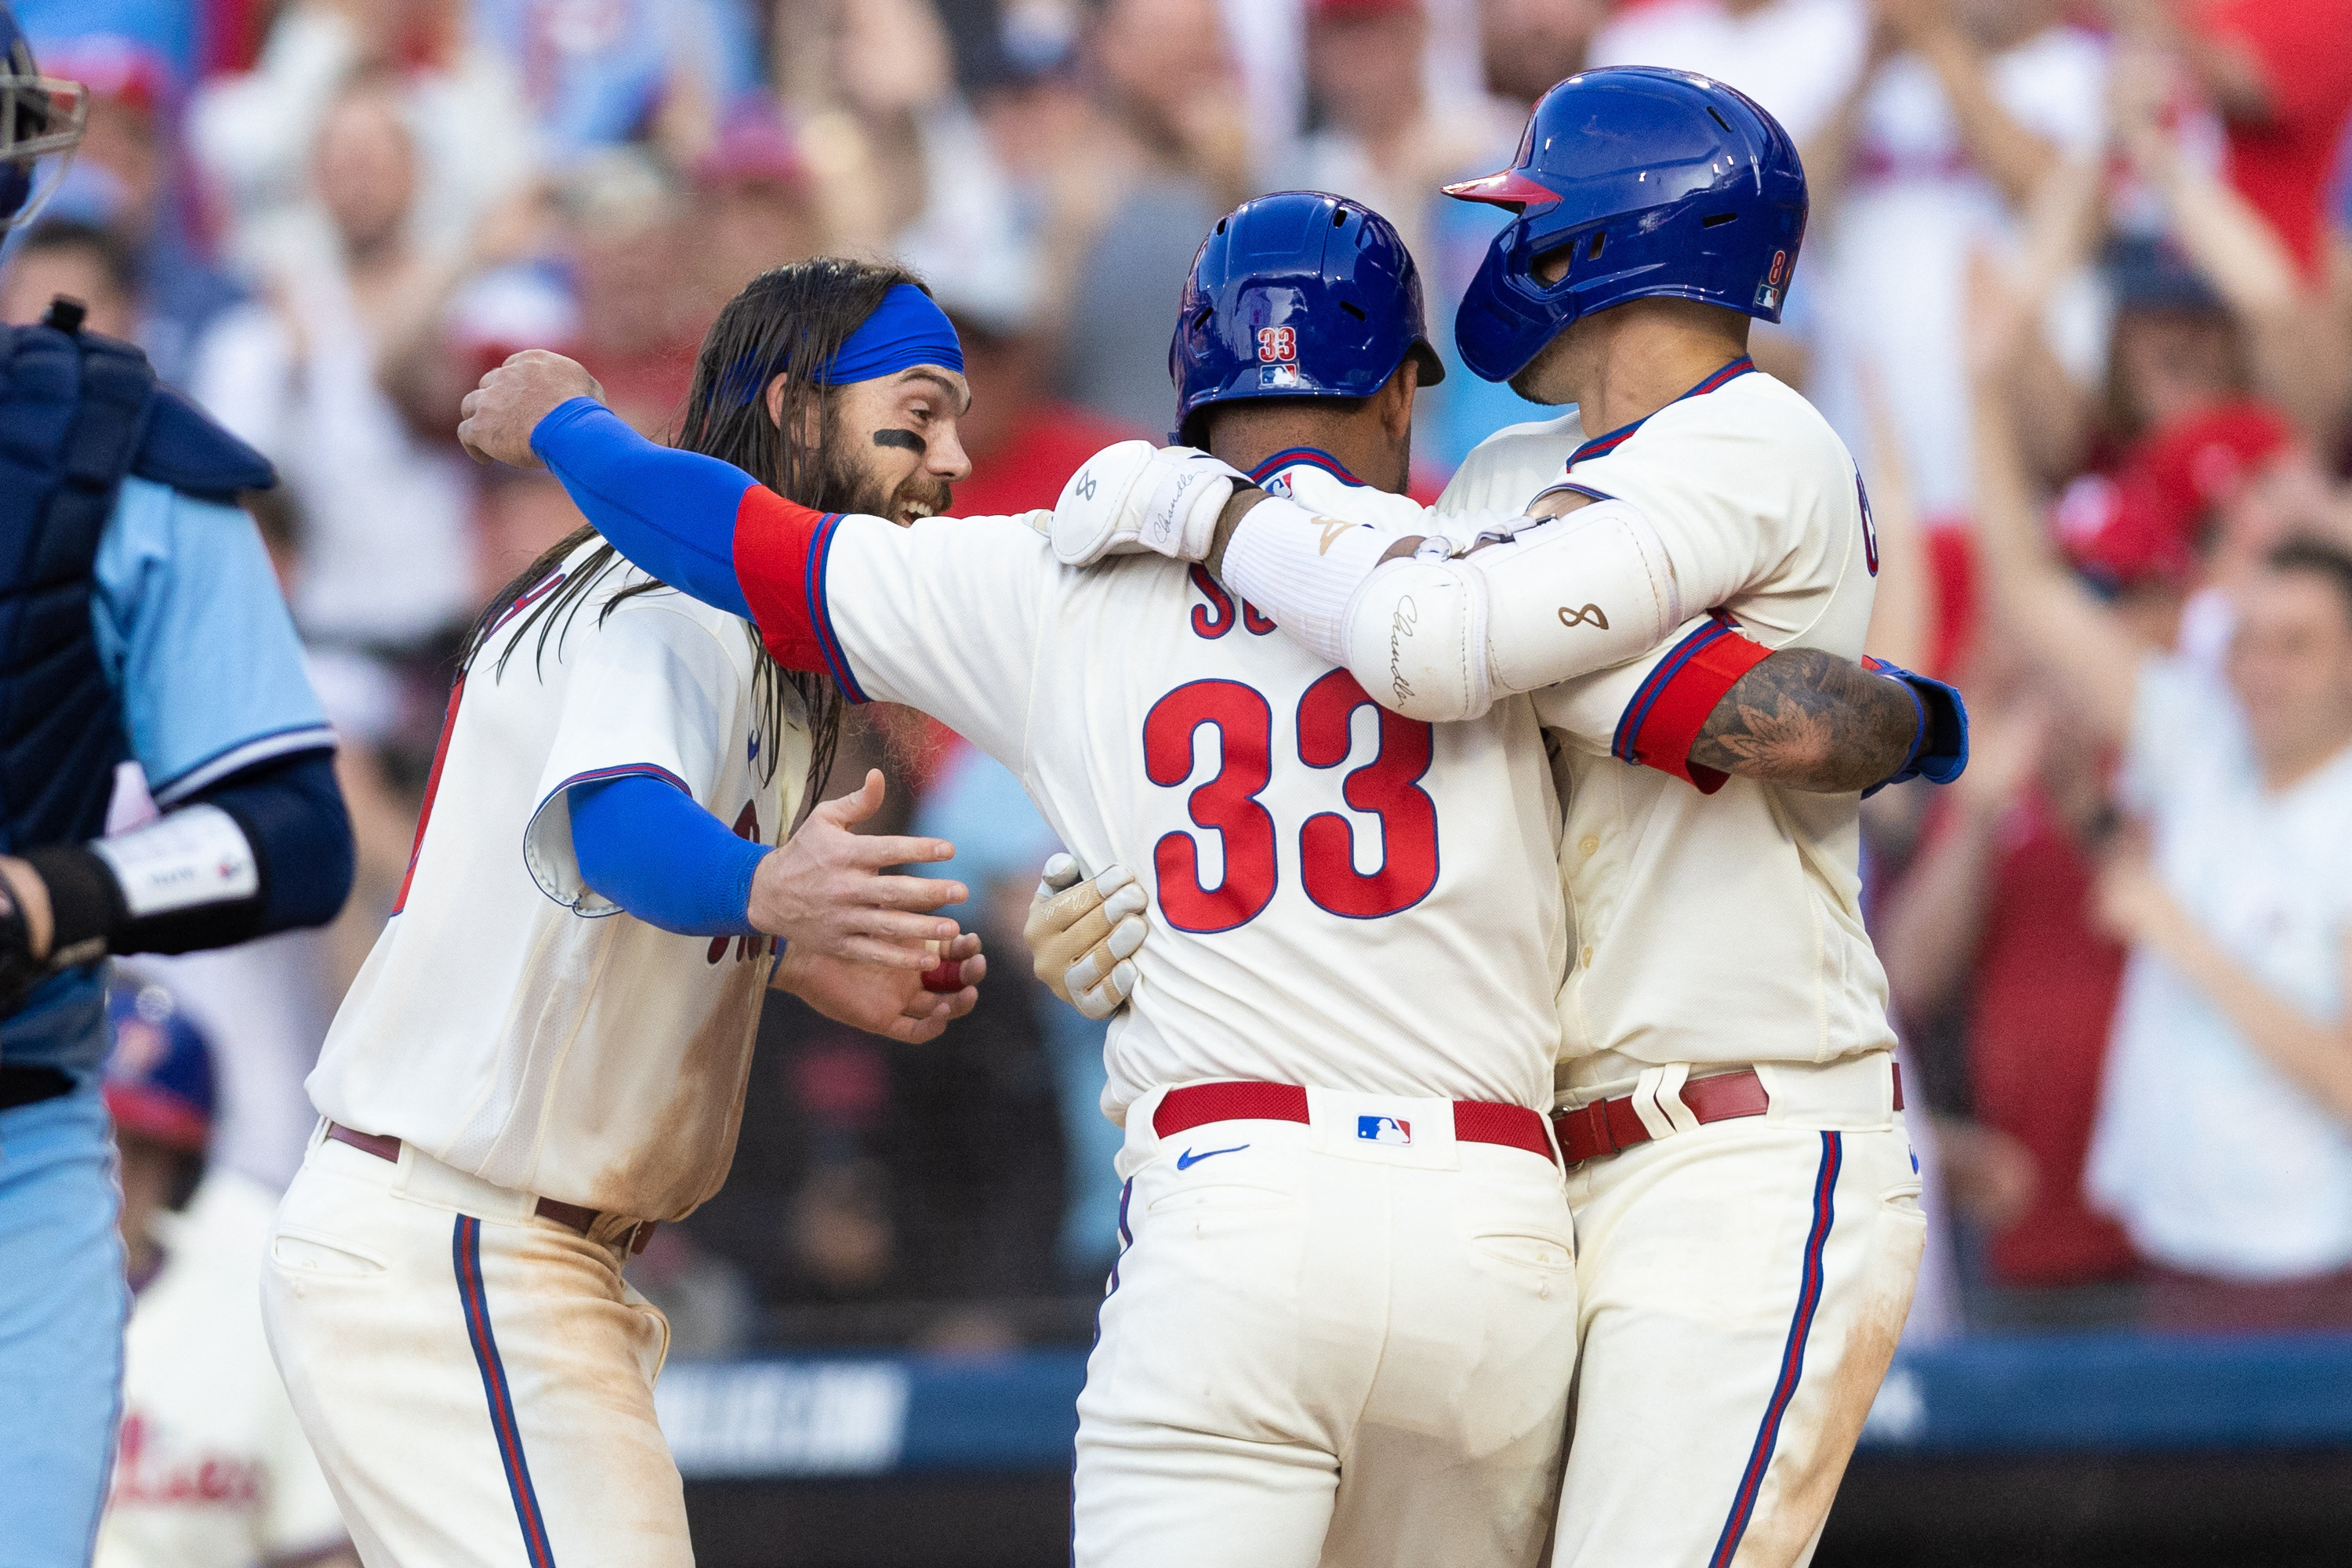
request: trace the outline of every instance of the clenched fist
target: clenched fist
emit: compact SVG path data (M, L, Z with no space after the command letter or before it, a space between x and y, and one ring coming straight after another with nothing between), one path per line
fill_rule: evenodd
M579 363L546 350L526 350L512 355L487 374L463 401L457 435L463 447L478 462L499 461L520 468L543 466L530 446L537 424L562 404L582 395L603 402L604 389Z

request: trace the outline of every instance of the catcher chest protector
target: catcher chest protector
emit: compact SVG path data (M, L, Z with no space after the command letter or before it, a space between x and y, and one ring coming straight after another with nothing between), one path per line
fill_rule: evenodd
M79 331L80 310L59 302L41 326L0 328L0 849L10 851L96 837L103 829L115 764L130 754L120 705L100 667L91 617L94 563L123 477L133 473L208 499L230 500L239 489L268 487L275 480L268 462L156 381L141 350Z

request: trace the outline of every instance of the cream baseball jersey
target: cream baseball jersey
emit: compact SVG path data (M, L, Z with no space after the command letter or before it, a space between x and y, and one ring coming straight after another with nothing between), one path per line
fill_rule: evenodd
M644 576L624 563L608 572L543 639L532 626L508 649L512 625L584 562L586 544L495 629L454 689L406 879L394 912L340 1009L307 1087L323 1115L362 1131L398 1137L448 1164L498 1184L604 1211L663 1221L682 1216L718 1190L730 1163L757 1019L772 965L767 940L672 934L638 920L583 886L572 848L566 791L573 784L635 773L665 779L751 840L780 843L796 814L811 746L804 718L787 688L784 732L770 733L755 692L758 652L748 623L667 589L611 600Z
M306 1558L340 1544L345 1533L337 1506L299 1426L264 1339L256 1285L277 1200L266 1187L231 1171L208 1173L184 1210L158 1219L164 1266L137 1296L126 1331L122 1413L110 1495L98 1539L93 1568L254 1568L254 1564Z
M1551 1002L1567 957L1562 902L1549 860L1559 821L1531 703L1512 700L1475 722L1434 728L1381 710L1350 676L1307 653L1197 567L1140 555L1086 572L1061 567L1028 518L932 519L903 530L877 518L813 514L753 486L737 524L734 565L770 645L789 666L822 659L854 699L898 701L934 714L1015 773L1063 843L1092 868L1122 862L1146 883L1157 929L1140 952L1134 1004L1110 1026L1104 1110L1114 1118L1153 1086L1233 1078L1547 1108L1559 1030ZM1360 489L1307 458L1282 471L1304 493Z
M1809 647L1859 658L1872 605L1878 558L1864 486L1842 442L1801 395L1740 361L1639 423L1587 441L1575 416L1506 428L1474 450L1437 503L1441 513L1514 512L1563 477L1576 490L1639 506L1664 541L1686 605L1712 609L1690 621L1668 651L1535 693L1552 751L1564 817L1558 858L1575 929L1573 963L1559 997L1564 1041L1561 1088L1580 1100L1621 1092L1644 1066L1678 1062L1823 1061L1892 1046L1885 975L1862 922L1857 797L1808 793L1685 767L1682 754L1728 682L1710 674L1708 654L1728 623L1767 647Z

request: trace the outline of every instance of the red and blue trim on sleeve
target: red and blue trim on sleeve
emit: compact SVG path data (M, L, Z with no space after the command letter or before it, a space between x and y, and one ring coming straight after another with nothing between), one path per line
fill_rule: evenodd
M1580 462L1608 454L1637 432L1652 415L1644 416L1584 443L1572 453L1565 466L1571 470ZM1731 381L1756 370L1751 359L1744 354L1721 367L1674 400L1677 402L1714 392Z
M1773 651L1741 633L1725 611L1713 611L1708 621L1682 638L1653 668L1624 710L1612 739L1612 752L1622 761L1668 773L1711 795L1721 788L1727 775L1717 770L1689 763L1689 752L1717 705L1741 678Z
M752 485L739 500L733 542L735 574L766 648L785 668L828 671L851 702L868 701L856 680L831 617L825 592L829 552L843 513L821 513L790 500L763 486Z
M1253 482L1262 484L1271 477L1293 467L1313 468L1327 473L1350 487L1364 488L1364 483L1328 453L1311 447L1285 448L1274 454L1250 470L1248 477Z
M1822 1153L1813 1189L1812 1215L1803 1255L1799 1290L1778 1376L1719 1539L1708 1560L1707 1568L1728 1568L1752 1517L1785 1415L1801 1383L1807 1342L1824 1290L1824 1248L1834 1220L1834 1190L1843 1162L1842 1134L1822 1131Z

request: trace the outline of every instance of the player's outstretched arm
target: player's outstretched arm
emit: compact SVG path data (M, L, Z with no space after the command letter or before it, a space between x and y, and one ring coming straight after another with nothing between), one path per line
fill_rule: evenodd
M933 879L883 876L885 866L950 859L953 846L938 839L856 835L850 829L871 816L884 798L881 774L875 771L858 792L820 805L785 845L774 848L740 837L673 784L643 773L572 786L567 805L572 846L584 886L652 926L691 936L779 935L808 954L919 974L938 963L935 949L957 937L955 921L926 912L964 898L961 884Z

